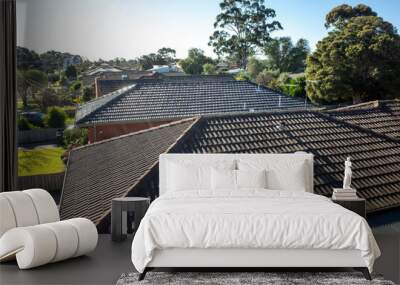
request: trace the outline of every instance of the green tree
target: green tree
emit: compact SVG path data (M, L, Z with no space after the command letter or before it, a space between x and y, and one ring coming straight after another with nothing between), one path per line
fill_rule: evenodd
M28 107L28 98L30 95L33 99L36 93L43 88L47 86L48 82L46 74L39 70L33 69L29 70L17 70L17 91L19 96L22 100L24 109Z
M279 72L266 69L265 68L262 72L257 75L256 79L256 83L263 86L269 87L275 89L277 86L277 81L279 74Z
M237 64L242 68L246 68L247 64L247 58L254 53L255 49L263 47L270 37L271 32L282 28L281 24L277 21L271 21L276 15L275 10L268 8L264 5L264 0L223 0L220 4L221 13L217 15L214 25L215 30L213 34L210 38L209 45L213 47L216 54L220 56L225 55L230 55L234 54L238 60Z
M254 57L250 57L247 66L247 71L251 78L254 80L257 78L258 74L262 72L265 67L262 61Z
M325 28L335 27L341 30L346 25L351 18L363 16L377 16L377 13L373 11L370 7L363 4L360 4L354 7L346 4L338 6L334 8L326 15L325 22Z
M281 72L293 72L291 73L303 72L305 69L306 58L310 51L309 45L307 40L303 39L299 39L294 45L290 37L282 37L278 38L272 39L264 46L264 53L267 57L267 63L270 69L275 69Z
M82 82L80 81L75 81L72 85L71 83L70 89L72 92L76 92L80 90L82 86Z
M68 78L64 75L66 74L62 74L60 77L59 81L59 85L62 86L66 86L68 83Z
M23 47L18 47L16 48L17 60L17 68L25 70L30 69L41 69L42 65L39 55L34 51Z
M89 87L87 86L82 89L82 101L85 102L90 101L93 97L94 99L94 89L93 87Z
M307 83L306 89L308 96L312 101L325 102L351 102L356 103L370 100L395 97L400 87L400 37L393 25L379 17L368 7L364 5L358 5L350 10L348 5L343 5L333 9L327 16L326 26L332 28L327 37L318 42L316 50L308 57L306 73Z
M60 108L56 107L51 107L53 108L50 108L46 117L46 122L48 127L51 128L65 128L65 123L67 116L64 110Z
M203 74L210 75L218 74L217 73L217 69L215 65L211 63L207 63L203 65Z
M290 78L285 82L281 84L281 86L280 90L284 93L293 97L306 97L306 91L305 89L306 85L306 81L305 76L300 76L296 78Z
M46 112L49 107L52 106L58 105L60 104L60 100L54 90L50 88L46 88L40 92L39 91L38 101L40 102L38 102L42 111L42 112Z
M158 53L152 53L145 55L142 56L137 59L137 61L139 65L142 70L147 70L153 68L154 65L166 65L170 64L175 63L176 59L175 60L176 52L173 48L163 47L156 52Z
M71 65L67 67L65 71L65 76L70 80L75 80L77 77L77 70L75 66L73 65Z
M191 48L188 53L188 57L179 61L179 65L181 66L185 73L190 74L201 74L203 71L203 65L207 64L208 63L213 63L213 60L205 55L203 50L196 48Z
M164 60L165 64L171 64L175 62L176 54L176 50L171 48L165 47L162 48L158 50L157 54Z

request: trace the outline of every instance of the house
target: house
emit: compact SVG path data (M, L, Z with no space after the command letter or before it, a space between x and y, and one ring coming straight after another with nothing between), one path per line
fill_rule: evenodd
M352 184L358 191L359 196L367 199L368 218L374 226L395 222L387 217L396 217L400 222L400 141L391 136L366 127L351 123L352 111L357 119L358 110L348 110L347 120L338 119L328 111L290 110L236 114L208 115L180 120L172 123L102 141L73 150L68 163L60 208L62 219L78 216L87 217L97 224L100 231L107 231L109 226L109 216L112 198L124 196L145 196L155 198L158 194L158 156L162 153L292 153L298 151L304 151L314 154L314 192L326 196L331 196L333 187L340 187L343 177L344 161L348 156L352 156L354 177ZM390 113L385 113L386 119L383 123L400 124L400 118ZM400 101L384 102L394 109L400 108Z
M182 73L184 74L178 67L175 63L174 65L155 65L150 69L148 71L160 73L169 73L171 72Z
M108 66L110 67L101 66L99 67L93 68L86 72L82 77L82 81L85 86L94 85L96 80L127 80L125 79L131 80L135 80L140 78L144 76L151 76L154 72L135 70L128 69L124 69Z
M69 66L74 65L78 65L82 63L82 58L78 55L70 55L65 57L64 56L63 63L63 69L66 70Z
M168 123L185 118L202 115L232 113L244 113L277 110L306 108L307 104L304 99L290 97L268 88L262 87L247 81L237 81L229 76L170 76L157 78L144 78L134 81L125 81L120 83L126 84L124 88L95 99L78 108L76 114L76 124L80 127L87 127L89 132L89 139L90 143ZM111 85L116 84L116 81L103 81L100 85Z

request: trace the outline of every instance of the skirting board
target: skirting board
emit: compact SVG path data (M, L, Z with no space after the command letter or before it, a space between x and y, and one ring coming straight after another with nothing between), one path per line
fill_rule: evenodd
M152 261L146 266L151 267L365 267L366 265L359 250L339 250L317 249L216 249L170 248L172 249L155 250Z

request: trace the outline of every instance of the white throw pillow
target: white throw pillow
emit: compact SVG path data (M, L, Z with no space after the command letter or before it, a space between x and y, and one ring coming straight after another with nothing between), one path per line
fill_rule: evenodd
M292 158L285 160L277 160L271 161L255 159L253 160L238 160L238 166L239 170L258 170L267 169L267 188L273 190L303 191L305 192L307 189L308 181L307 176L309 171L306 162L303 160L298 160Z
M256 170L236 170L236 174L237 188L240 189L246 188L255 189L253 188L262 189L267 188L267 173L266 169L258 170L254 169Z
M189 160L186 158L178 160L169 161L166 169L167 173L167 177L166 181L167 191L203 190L211 191L211 168L220 169L227 169L234 170L236 165L236 160L213 160L204 159L203 161Z
M208 167L202 167L194 166L188 167L184 165L180 164L170 163L168 171L168 189L171 191L186 191L191 190L210 189L210 180L209 176L210 168Z
M226 169L221 169L211 168L211 189L215 191L222 191L226 190L227 191L231 191L236 190L236 170Z

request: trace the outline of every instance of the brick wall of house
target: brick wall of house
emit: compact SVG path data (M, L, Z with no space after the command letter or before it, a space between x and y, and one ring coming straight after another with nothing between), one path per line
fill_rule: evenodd
M173 121L158 121L154 122L150 121L148 122L132 123L120 124L116 124L98 125L94 128L93 126L88 128L88 132L89 144L94 142L103 140L122 135L143 130L172 122Z

